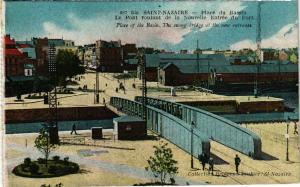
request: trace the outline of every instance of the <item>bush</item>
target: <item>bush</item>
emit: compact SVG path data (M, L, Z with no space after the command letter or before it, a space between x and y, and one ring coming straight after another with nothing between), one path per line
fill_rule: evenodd
M60 159L60 157L56 155L57 156L54 156L52 157L55 162L58 162Z
M38 158L37 160L39 164L44 164L45 163L45 159L41 158Z
M48 173L53 174L55 174L57 171L57 167L52 165L52 167L51 165L48 169Z
M80 168L78 164L72 162L68 162L68 157L67 157L63 159L65 160L60 160L57 164L54 160L49 160L48 165L49 163L48 168L45 167L45 163L41 164L38 163L38 161L31 161L31 163L29 167L25 167L23 163L15 167L12 172L13 173L18 176L34 178L45 178L62 176L70 174L78 173L78 172ZM46 160L42 159L39 159L41 162ZM63 163L66 162L67 164Z
M21 164L20 167L23 172L29 172L29 168L30 170L29 166L25 166L24 164Z
M31 163L31 159L28 157L24 159L24 165L25 167L29 167Z
M17 100L21 100L21 95L19 94L17 94Z
M74 163L72 167L70 168L72 168L71 173L77 173L79 170L79 165L76 163Z
M69 165L69 157L66 157L63 159L64 163L63 161L64 165Z
M64 157L64 161L67 162L69 162L69 157Z
M33 174L38 174L39 168L40 167L36 164L31 164L30 167L30 173Z

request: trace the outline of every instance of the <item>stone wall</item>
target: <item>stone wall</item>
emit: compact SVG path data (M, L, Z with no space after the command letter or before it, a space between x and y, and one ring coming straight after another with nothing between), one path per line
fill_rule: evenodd
M115 113L103 106L97 106L95 107L74 107L62 108L58 108L58 119L59 121L82 120L94 120L107 119L111 119L118 116ZM38 108L36 109L17 109L5 110L5 123L23 123L36 122L47 121L48 119L48 108Z

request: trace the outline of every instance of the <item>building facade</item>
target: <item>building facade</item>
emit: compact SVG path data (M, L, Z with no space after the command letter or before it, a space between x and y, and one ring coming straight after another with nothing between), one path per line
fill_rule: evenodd
M109 42L101 40L97 40L99 41L96 41L95 51L96 55L97 67L98 71L105 72L122 72L122 66L121 68L122 60L122 50L121 41L111 41Z

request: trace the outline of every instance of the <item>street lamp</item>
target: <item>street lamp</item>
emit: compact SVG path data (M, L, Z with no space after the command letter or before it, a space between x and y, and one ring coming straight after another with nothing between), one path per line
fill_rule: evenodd
M191 168L195 168L193 166L193 130L195 125L194 121L192 121L191 126Z
M287 120L287 124L286 135L285 134L286 140L286 144L287 142L286 147L286 161L289 161L289 125L290 119L288 116Z

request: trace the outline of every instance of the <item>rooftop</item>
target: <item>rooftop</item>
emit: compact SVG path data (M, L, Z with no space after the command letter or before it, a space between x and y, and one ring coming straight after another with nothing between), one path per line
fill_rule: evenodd
M5 45L16 45L16 44L15 40L10 38L10 35L5 35Z
M36 55L35 48L28 47L24 48L18 49L23 52L27 52L28 53L28 57L30 57L32 59L36 59Z
M17 49L15 48L11 48L13 49L5 49L5 55L22 56L23 56L23 53Z
M138 122L143 121L144 121L142 118L134 116L126 116L128 115L119 117L113 119L113 121L120 122L135 122L140 121Z

